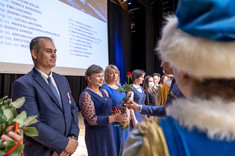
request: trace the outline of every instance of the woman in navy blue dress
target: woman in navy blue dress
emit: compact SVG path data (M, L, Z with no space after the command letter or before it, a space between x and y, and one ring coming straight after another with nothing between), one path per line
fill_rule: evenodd
M126 117L126 114L120 114L111 115L112 107L112 100L108 97L108 93L98 88L102 86L104 80L103 73L103 69L99 66L95 65L91 65L86 71L85 76L88 83L88 87L82 92L79 101L79 105L81 109L84 118L85 128L85 140L89 156L116 156L116 152L113 133L112 124L109 123L125 121Z
M120 109L121 105L123 102L123 98L127 96L125 95L127 94L119 92L118 89L120 87L119 82L120 77L118 68L117 67L113 65L110 65L106 67L105 72L105 84L100 88L102 88L108 92L109 96L111 99L113 104L112 109L112 114L115 114L116 112L120 112ZM123 131L123 135L122 132L122 127L120 126L114 126L118 124L119 123L114 122L113 124L112 122L113 127L114 137L116 149L116 152L119 156L120 147L120 145L122 150L124 145L124 144L129 134L129 129ZM130 113L129 109L126 109L127 117L127 121L125 125L126 126L130 125L129 124ZM122 137L122 143L121 140L121 135ZM120 100L122 103L119 103Z
M145 103L145 98L146 98L145 94L141 85L142 84L144 79L145 73L143 70L137 69L133 71L132 70L131 79L133 82L133 91L130 91L126 94L129 96L131 94L130 100L134 101L139 104L142 105L146 104ZM138 123L142 121L146 118L146 115L140 114L140 112L139 111L135 111L131 109L130 112L132 121L131 119L130 128L137 127Z

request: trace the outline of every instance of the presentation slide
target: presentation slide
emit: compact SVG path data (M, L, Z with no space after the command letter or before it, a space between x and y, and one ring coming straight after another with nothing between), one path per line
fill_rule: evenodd
M72 75L83 76L87 68L92 64L97 64L104 68L108 65L108 52L107 7L107 0L37 0L39 1L31 0L1 0L0 3L0 73L17 73L24 74L30 71L33 66L31 55L29 48L29 44L32 38L39 36L46 36L51 37L55 44L57 51L57 61L56 66L52 71L65 75Z

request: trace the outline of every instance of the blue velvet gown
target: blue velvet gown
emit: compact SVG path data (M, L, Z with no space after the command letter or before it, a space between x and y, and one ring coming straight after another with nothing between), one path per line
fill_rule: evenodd
M113 104L112 108L118 107L122 105L118 102L120 101L123 102L122 98L123 99L126 95L125 93L122 93L117 90L112 88L107 85L103 85L101 88L105 89L109 94L109 96L111 99ZM119 155L120 146L121 140L121 135L122 127L120 126L114 126L118 124L117 122L114 123L112 123L113 127L114 138L115 142L116 150L117 155ZM129 134L129 129L125 130L123 132L122 148L122 150Z
M88 89L85 89L81 94L79 101L79 104L84 118L85 128L85 140L89 156L116 156L115 144L114 139L113 132L113 128L112 124L109 124L109 116L111 112L112 108L112 100L108 97L106 95L103 90L100 90L101 94L102 92L103 97L100 96L94 92Z

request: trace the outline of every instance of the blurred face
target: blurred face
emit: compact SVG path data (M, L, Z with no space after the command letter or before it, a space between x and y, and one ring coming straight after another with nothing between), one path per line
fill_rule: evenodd
M163 73L166 74L172 74L173 73L172 69L169 64L168 62L162 61L160 66L163 70Z
M152 77L151 76L148 80L148 87L151 88L153 87L154 83L154 81Z
M167 76L164 76L163 83L164 83L168 80L169 80L171 79Z
M41 39L39 43L40 47L39 51L32 50L32 56L34 60L35 64L36 67L40 70L44 72L50 70L51 70L51 68L55 67L56 63L56 49L54 43L52 41L45 39Z
M102 73L98 73L94 74L91 76L89 76L87 77L89 85L95 87L101 87L103 83L104 79L104 76L103 71Z
M110 68L107 74L107 77L110 83L116 83L118 81L119 77L118 71L117 71L114 69Z
M135 79L135 84L139 84L138 85L142 84L142 83L144 79L145 74L142 74L141 76Z
M174 77L177 83L180 90L183 94L184 96L188 98L192 97L193 89L195 87L194 84L195 84L194 79L188 76L188 75L181 71L177 71L177 70L173 68L173 71Z
M159 83L160 79L160 77L156 76L153 77L154 84L155 86Z

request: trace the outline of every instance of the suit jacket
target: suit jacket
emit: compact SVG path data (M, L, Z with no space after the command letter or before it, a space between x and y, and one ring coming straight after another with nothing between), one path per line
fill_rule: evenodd
M142 105L142 107L140 113L143 114L151 116L158 116L160 117L165 116L165 106L154 106Z
M53 72L52 75L56 83L61 96L61 100L63 107L61 107L56 97L47 83L43 78L39 72L33 67L32 71L18 79L14 82L12 87L13 91L13 101L20 97L25 97L26 100L24 104L21 108L17 110L19 114L21 111L25 110L28 116L33 115L37 115L38 122L31 126L36 127L39 133L39 136L33 137L24 136L24 140L25 148L24 152L25 156L48 156L55 151L59 154L64 151L67 145L68 141L68 135L71 134L78 136L79 131L78 124L77 108L74 100L71 94L70 87L66 78L60 75ZM69 98L68 94L70 95L70 100Z

